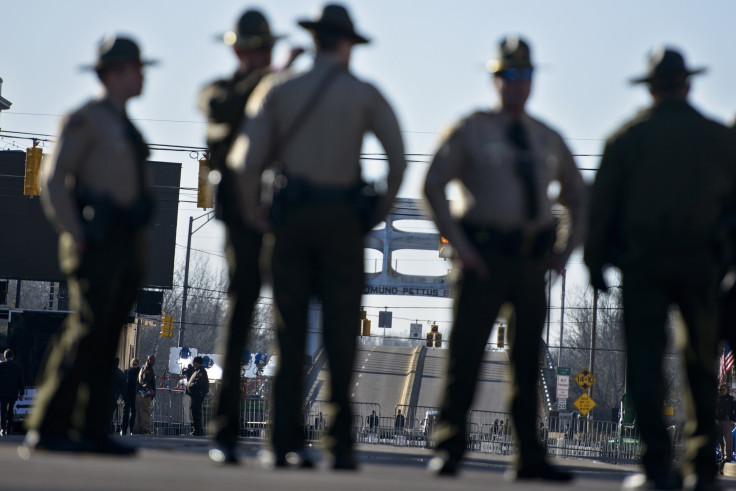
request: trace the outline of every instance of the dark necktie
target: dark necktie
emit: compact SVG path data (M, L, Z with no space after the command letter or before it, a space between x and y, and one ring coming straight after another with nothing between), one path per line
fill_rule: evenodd
M127 116L124 111L122 114L125 132L134 149L138 188L140 191L140 197L131 210L131 216L130 221L141 225L145 224L150 220L153 210L153 198L149 189L146 185L145 178L145 164L149 154L149 148L143 137Z
M146 195L148 191L145 185L144 172L144 166L149 154L148 146L140 133L127 116L127 114L123 113L124 126L126 134L134 149L136 160L137 181L142 194L142 195Z
M523 125L516 120L509 128L508 133L509 140L516 149L516 155L515 170L524 187L525 197L526 217L531 220L535 219L538 213L537 194L534 176L534 162L526 131Z

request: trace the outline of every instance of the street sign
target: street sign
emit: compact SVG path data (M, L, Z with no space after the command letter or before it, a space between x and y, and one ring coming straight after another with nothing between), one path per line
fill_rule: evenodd
M379 323L378 328L392 328L392 311L379 311Z
M411 324L410 325L410 338L414 339L418 339L421 338L422 328L422 324L418 323L413 323Z
M571 373L571 369L568 367L557 367L557 372L556 370L557 375L565 375L569 376Z
M575 406L581 413L584 416L593 409L596 405L595 401L590 397L587 394L583 393L574 403Z
M574 379L583 390L589 389L595 383L597 379L591 372L584 368Z
M566 405L567 399L565 398L561 399L559 399L557 400L557 404L558 410L564 410L566 409Z
M569 394L569 375L557 375L556 380L557 378L556 395L557 399L567 398Z

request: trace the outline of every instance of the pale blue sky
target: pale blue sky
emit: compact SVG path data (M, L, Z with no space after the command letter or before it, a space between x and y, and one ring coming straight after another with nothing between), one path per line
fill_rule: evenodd
M644 72L647 52L656 45L669 44L682 48L691 67L708 66L708 74L694 79L692 98L695 105L713 118L730 123L736 113L736 67L730 54L736 43L736 1L624 0L613 2L570 0L523 0L502 2L493 0L355 0L346 2L359 31L374 40L371 45L356 48L352 66L357 75L376 83L396 109L405 136L407 153L432 153L442 129L464 114L495 104L495 97L484 69L485 60L494 56L498 40L506 33L520 33L530 41L537 70L529 111L560 131L577 154L599 154L604 139L618 124L648 102L645 89L629 85L626 80ZM322 3L313 1L279 0L257 3L229 1L159 0L114 2L98 0L7 0L0 5L0 47L0 75L4 80L2 95L14 104L0 115L1 130L56 135L60 116L98 91L95 75L78 71L78 65L93 63L97 43L105 33L118 32L134 35L142 45L144 56L161 60L161 65L147 69L144 95L130 104L130 113L151 143L200 146L204 144L204 125L195 103L198 90L211 79L231 73L236 63L228 47L216 41L217 35L231 28L242 11L251 6L262 8L271 21L273 32L290 35L277 48L275 62L281 62L290 44L309 45L308 33L295 25L297 19L315 17ZM183 163L182 187L196 187L196 161L185 153L157 152L153 158ZM194 235L193 247L219 253L222 229L213 223ZM401 196L417 198L427 164L411 164ZM365 300L367 305L447 305L446 301L373 297ZM182 203L177 243L186 245L186 225L190 214L202 214L191 205ZM425 310L396 309L393 316L429 320ZM445 308L432 314L444 330L451 315ZM0 148L25 148L28 142L2 138ZM597 158L580 157L580 167L597 167ZM396 320L395 325L407 333L410 320ZM571 269L580 270L578 257L573 257ZM378 172L377 164L368 164L367 173ZM303 58L297 66L308 66L308 60Z

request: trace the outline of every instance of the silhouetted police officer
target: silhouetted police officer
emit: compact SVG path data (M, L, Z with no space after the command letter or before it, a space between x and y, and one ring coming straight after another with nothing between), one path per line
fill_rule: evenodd
M287 184L278 194L271 207L271 224L275 239L272 263L277 331L280 349L279 366L274 388L274 425L272 442L277 466L312 464L301 455L303 444L303 363L307 331L307 314L310 297L316 295L321 298L323 307L324 341L330 365L331 397L336 409L325 447L333 454L335 469L355 469L351 431L352 420L349 399L349 387L355 353L355 330L345 328L358 319L363 282L363 241L365 234L382 220L391 207L401 182L406 164L399 126L392 109L375 87L356 78L348 69L353 46L369 42L356 32L347 10L339 5L326 5L318 19L300 21L300 25L312 32L318 51L312 70L297 75L273 76L261 83L248 103L248 120L243 133L234 144L227 163L242 176L241 191L244 218L257 227L268 228L259 203L261 175L265 168L279 162ZM386 151L389 167L385 193L374 200L369 197L361 180L360 154L364 133L374 132Z
M240 17L234 29L223 36L223 41L232 47L238 62L237 70L230 79L218 80L206 87L200 95L199 106L208 119L207 139L212 169L220 175L216 203L216 216L225 222L226 229L226 244L225 249L229 271L229 313L221 340L221 351L224 355L223 378L217 398L213 423L214 443L209 455L212 460L219 463L237 463L235 448L240 429L241 409L241 361L250 327L254 305L258 298L261 286L261 276L259 262L263 232L245 222L238 206L238 191L234 176L224 163L233 141L244 120L246 103L255 87L270 70L272 50L277 40L283 37L272 34L267 20L260 11L249 9Z
M628 385L645 448L641 461L645 472L625 479L624 488L680 489L683 479L672 470L672 447L662 415L665 387L662 365L666 343L666 323L670 306L678 306L686 326L684 361L693 411L688 412L687 461L682 470L692 475L696 489L715 489L715 366L718 286L724 269L724 213L734 194L735 158L732 138L726 127L701 115L687 100L690 87L690 77L704 70L688 68L681 53L671 47L653 51L648 63L648 74L631 82L647 84L653 104L622 125L607 141L593 190L589 237L585 249L585 261L590 271L592 285L599 290L607 290L603 269L610 264L622 271L624 319L629 374L647 373L647 377L629 377Z
M73 313L68 316L62 330L49 345L43 378L28 425L26 448L59 451L131 454L135 450L122 445L107 436L109 385L113 368L112 363L122 325L133 304L143 273L145 246L144 229L152 213L152 200L147 189L148 180L144 167L149 150L142 136L128 118L125 109L128 100L141 94L143 86L143 67L152 62L141 60L139 46L129 38L116 36L105 39L99 48L95 70L103 87L103 96L91 101L65 118L57 141L55 154L43 167L42 203L45 212L59 232L59 256L61 270L66 274Z
M520 37L508 36L499 44L499 58L488 63L500 101L500 109L473 114L461 120L443 139L427 174L424 189L438 228L458 253L462 275L455 286L454 322L449 343L450 356L437 439L438 456L430 462L430 470L443 475L455 475L466 446L466 416L474 397L477 375L489 335L503 303L513 303L516 321L511 327L510 357L513 377L511 408L519 450L514 472L509 473L509 478L568 481L571 475L550 465L536 435L538 358L540 338L546 314L545 276L549 267L561 272L572 250L582 241L585 186L570 152L560 135L525 111L532 84L533 69L529 45ZM560 183L559 203L567 207L571 221L566 245L557 244L556 224L547 190L552 180ZM451 215L444 187L451 181L461 182L465 209L458 218Z

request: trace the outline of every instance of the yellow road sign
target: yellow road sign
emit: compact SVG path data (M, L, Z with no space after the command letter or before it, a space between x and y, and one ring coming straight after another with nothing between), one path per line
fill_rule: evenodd
M597 380L595 376L591 372L584 368L574 379L577 384L584 390L589 389Z
M596 405L595 401L590 397L584 393L574 402L575 407L580 411L583 416L584 416L593 409Z

